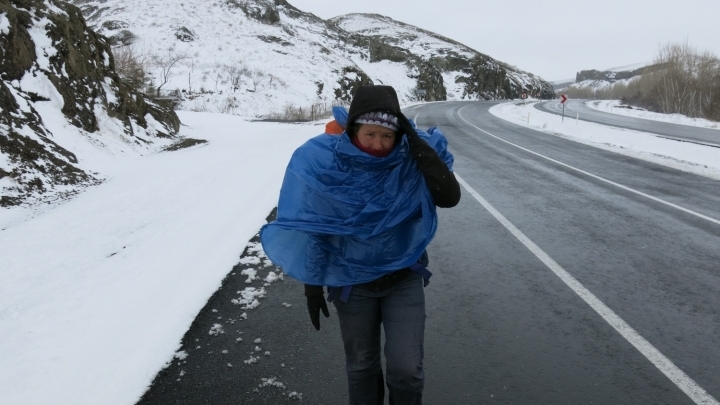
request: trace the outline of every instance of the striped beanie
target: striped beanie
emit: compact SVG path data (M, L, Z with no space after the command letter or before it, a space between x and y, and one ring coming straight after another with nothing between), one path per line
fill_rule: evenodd
M388 112L376 111L378 112L370 112L360 115L355 121L356 124L361 124L378 125L389 129L393 131L397 132L399 128L397 116L394 115Z

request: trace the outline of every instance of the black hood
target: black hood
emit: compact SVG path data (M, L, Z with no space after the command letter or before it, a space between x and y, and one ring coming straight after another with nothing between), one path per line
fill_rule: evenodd
M359 116L368 112L385 111L397 116L401 114L399 102L395 89L391 86L379 85L363 86L359 87L354 96L349 109L348 116L347 126L351 127Z

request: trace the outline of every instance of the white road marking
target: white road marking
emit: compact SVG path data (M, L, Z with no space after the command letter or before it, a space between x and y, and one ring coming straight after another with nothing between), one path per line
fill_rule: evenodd
M461 114L463 109L469 107L469 105L458 110L458 116L470 126L492 137L517 148L570 169L625 190L679 210L716 224L720 225L720 220L712 218L694 211L653 196L612 181L559 161L518 145L488 132L474 125L465 119Z
M455 172L455 176L460 184L515 237L524 245L605 320L678 387L698 405L720 405L720 403L666 357L586 288L525 235L478 193Z

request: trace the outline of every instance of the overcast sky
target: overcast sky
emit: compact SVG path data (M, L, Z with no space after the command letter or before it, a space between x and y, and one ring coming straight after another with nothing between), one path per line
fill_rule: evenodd
M574 0L315 0L287 0L294 6L325 19L353 12L378 13L452 38L492 57L550 80L574 78L577 71L588 69L604 69L652 61L660 45L670 42L687 42L700 50L711 51L720 57L720 0L608 0L596 1Z

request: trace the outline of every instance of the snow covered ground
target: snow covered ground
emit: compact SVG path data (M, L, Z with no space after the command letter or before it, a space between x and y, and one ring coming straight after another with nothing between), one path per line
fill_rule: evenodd
M617 108L622 104L617 100L600 100L598 101L589 101L585 104L594 109L605 112L627 116L663 122L699 127L716 129L720 130L720 123L702 118L692 118L679 114L667 114L657 113L640 109Z
M170 360L195 316L219 286L276 203L285 166L295 148L325 128L311 124L254 123L233 115L179 112L183 125L181 135L210 141L206 144L171 152L118 158L103 168L107 181L64 203L41 209L16 208L0 210L0 223L0 337L0 404L134 404L166 362Z
M489 109L493 115L519 125L603 149L626 155L685 171L720 180L720 148L706 146L685 142L680 142L655 136L648 133L612 127L566 118L563 124L560 116L540 111L534 108L534 103L523 104L512 102L500 104Z

